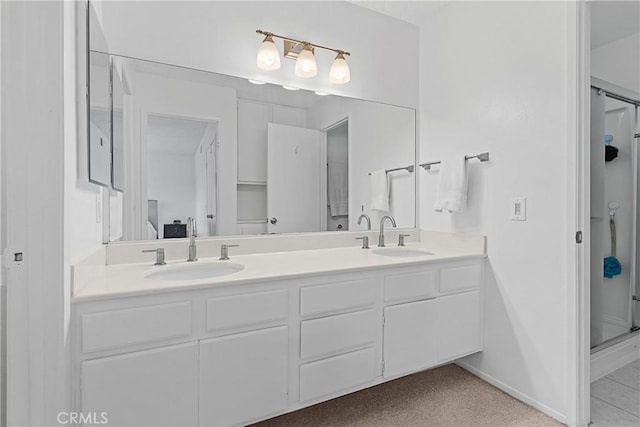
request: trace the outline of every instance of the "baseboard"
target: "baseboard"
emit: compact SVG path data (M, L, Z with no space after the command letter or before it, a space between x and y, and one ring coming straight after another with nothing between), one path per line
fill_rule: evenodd
M461 360L459 360L454 363L490 384L528 405L540 411L562 423L567 425L567 417L564 415L523 393L509 386L489 375L483 372Z
M640 340L640 334L636 334L630 338L609 347L603 349L591 354L591 374L590 372L591 383L630 363L639 358Z

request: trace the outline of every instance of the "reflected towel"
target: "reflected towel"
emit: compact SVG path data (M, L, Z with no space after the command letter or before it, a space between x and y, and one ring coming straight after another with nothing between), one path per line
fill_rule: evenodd
M466 209L467 195L467 179L466 160L464 155L458 157L444 158L441 163L439 174L437 193L434 209L439 212L445 211L454 212L462 212Z
M389 179L386 170L379 170L371 173L370 178L371 204L369 209L389 212Z
M330 210L330 214L332 217L339 216L344 216L348 215L348 168L346 163L340 162L332 162L328 164L328 202Z
M617 275L621 274L622 270L622 266L618 259L614 256L611 256L604 258L604 277L610 279Z

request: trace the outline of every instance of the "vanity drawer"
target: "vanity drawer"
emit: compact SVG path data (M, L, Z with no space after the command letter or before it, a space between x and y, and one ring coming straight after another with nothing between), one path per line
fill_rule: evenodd
M471 264L451 266L442 268L440 274L440 293L448 293L463 290L476 289L480 288L483 278L482 267L480 263L475 263Z
M378 292L378 282L373 279L364 279L351 281L305 287L301 288L300 293L300 313L303 317L332 312L343 311L371 306L376 303Z
M390 275L386 276L385 281L385 302L409 301L411 300L426 299L436 297L438 292L438 277L437 270L430 270L421 272Z
M376 320L375 310L371 309L357 312L311 320L301 322L301 345L300 352L303 359L316 357L348 351L360 346L370 345L374 343L376 338L376 327L380 325Z
M289 308L288 290L283 289L271 291L229 296L207 299L206 329L210 332L241 329L258 326L263 327L287 323Z
M370 347L361 350L301 365L300 370L300 401L303 402L349 389L368 383L375 378L376 357L374 348Z
M189 336L191 332L192 320L191 309L191 301L180 302L135 308L114 310L82 315L81 319L82 329L82 349L83 353L108 350L129 346L152 343Z

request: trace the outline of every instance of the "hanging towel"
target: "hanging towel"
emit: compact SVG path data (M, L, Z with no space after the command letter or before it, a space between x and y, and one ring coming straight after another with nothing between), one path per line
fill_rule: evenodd
M348 168L346 163L342 162L330 162L328 165L328 201L330 210L330 214L332 217L348 215Z
M445 211L452 212L462 212L466 209L467 193L467 181L466 160L465 156L443 158L439 171L439 175L437 193L434 209L439 212Z
M386 170L379 170L371 173L370 177L371 195L371 203L370 207L372 210L385 211L389 211L389 179Z

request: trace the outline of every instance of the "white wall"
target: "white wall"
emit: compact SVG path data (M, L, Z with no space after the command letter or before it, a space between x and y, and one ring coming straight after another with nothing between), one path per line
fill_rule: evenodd
M390 212L370 211L370 183L368 173L373 171L413 165L415 157L415 110L398 108L384 104L362 102L343 98L327 97L308 110L308 127L316 129L324 129L348 117L350 143L348 156L350 160L349 177L349 230L366 229L366 223L357 226L357 220L364 205L364 211L370 215L373 224L377 224L382 216L389 214L394 216L399 227L410 228L415 226L415 173L400 171L390 173Z
M174 220L180 220L183 224L187 223L187 217L195 217L196 212L194 158L193 154L182 154L153 150L148 150L148 170L149 182L148 191L149 199L158 200L158 232L159 238L163 238L163 224L172 224Z
M420 47L420 162L440 160L444 155L462 155L490 151L491 163L469 162L469 210L465 213L452 215L433 212L438 169L421 173L420 226L428 229L477 232L487 235L489 263L486 288L484 352L465 359L468 367L498 385L563 421L569 410L569 368L567 324L567 249L575 231L566 230L567 202L568 62L573 60L568 53L568 5L563 2L455 2L446 6L421 26ZM527 197L527 222L514 222L509 220L509 204L512 197Z
M637 33L600 47L591 51L591 74L593 76L636 92L640 92L640 33Z
M173 64L276 83L284 83L299 87L413 107L417 107L418 65L418 27L345 2L305 1L279 2L183 2L106 1L99 6L103 30L111 53ZM328 80L328 72L334 55L327 51L317 51L319 75L312 79L296 78L293 72L294 62L283 58L281 70L267 72L257 69L255 59L262 37L255 33L256 28L349 51L353 54L348 58L352 81L345 85L333 85Z

